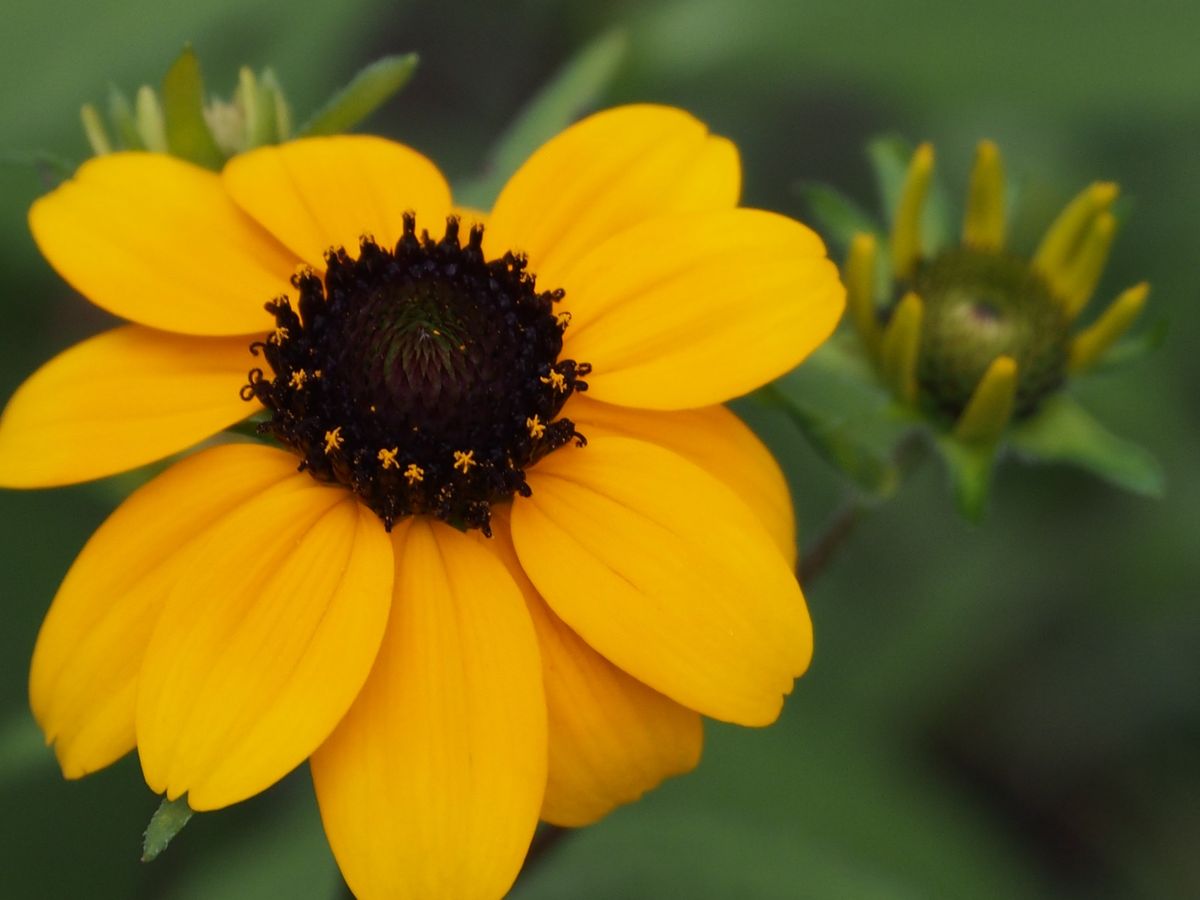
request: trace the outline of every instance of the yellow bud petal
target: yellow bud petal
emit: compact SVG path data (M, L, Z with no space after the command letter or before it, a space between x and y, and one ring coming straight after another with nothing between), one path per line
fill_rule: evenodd
M845 266L845 282L848 303L854 325L864 343L873 354L878 352L880 337L880 329L874 295L877 254L877 242L874 235L860 232L853 237Z
M984 374L972 395L955 428L955 435L964 442L986 444L994 443L1000 437L1012 416L1015 400L1018 369L1015 361L1011 356L1003 355L994 360Z
M1076 336L1071 345L1068 366L1071 373L1079 373L1087 370L1129 329L1144 307L1149 291L1149 285L1143 282L1128 289L1121 294L1117 298L1093 324Z
M881 349L881 365L885 377L898 397L907 404L913 404L917 396L917 363L924 309L923 301L915 292L908 292L898 305L883 335Z
M911 280L921 255L920 225L926 197L931 180L934 161L934 150L930 143L922 143L914 153L903 186L892 231L892 249L893 269L896 277L902 280Z
M993 142L985 140L978 145L975 162L971 177L968 200L963 229L963 240L967 245L982 249L999 249L1003 247L1006 229L1003 166L999 150Z

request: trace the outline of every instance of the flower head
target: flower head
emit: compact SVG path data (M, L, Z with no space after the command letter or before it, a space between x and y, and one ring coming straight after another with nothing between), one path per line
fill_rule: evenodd
M1145 283L1127 289L1087 328L1076 327L1100 280L1118 223L1112 209L1119 190L1110 182L1090 184L1064 208L1029 258L1007 248L1007 194L1000 153L989 140L978 145L958 244L946 244L929 237L944 230L929 208L934 166L933 146L924 143L904 158L896 142L879 141L872 150L892 202L889 240L857 221L851 230L844 271L853 328L875 374L896 400L894 420L927 428L950 468L963 512L976 519L983 512L991 469L1000 449L1009 446L1026 456L1070 459L1135 489L1152 492L1158 483L1156 466L1142 452L1109 436L1062 392L1069 380L1094 368L1139 316L1149 291ZM847 208L825 195L826 208L845 218Z
M14 488L61 484L112 474L186 450L250 416L268 443L222 443L189 454L133 494L90 539L65 579L40 633L31 676L31 704L68 777L83 776L136 748L149 786L204 811L251 797L309 758L326 831L345 877L359 896L501 895L513 881L537 821L584 825L698 761L702 715L752 726L771 722L811 654L811 628L795 578L792 512L782 476L766 449L722 404L791 369L833 331L844 301L836 270L809 229L780 215L737 207L740 173L735 147L677 109L636 105L592 116L547 143L513 176L488 215L455 209L442 174L418 152L374 137L301 140L236 156L218 176L164 155L129 153L95 159L31 210L31 229L47 260L90 301L133 322L86 341L48 363L16 392L0 422L0 479Z

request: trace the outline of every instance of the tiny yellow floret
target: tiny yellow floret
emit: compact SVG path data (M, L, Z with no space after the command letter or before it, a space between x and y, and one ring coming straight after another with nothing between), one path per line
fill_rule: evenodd
M273 343L280 344L289 337L289 330L283 326L277 326L273 331L269 339Z
M455 451L453 468L458 470L465 474L473 467L478 465L474 458L474 450L466 451Z
M566 390L567 386L565 376L556 370L552 369L548 376L540 377L540 382L544 384L551 384L556 390L561 392Z
M545 426L541 421L539 416L535 414L534 416L526 419L526 425L532 438L536 439L542 437L545 432Z
M341 448L343 441L341 434L341 426L338 426L333 429L325 432L324 438L325 443L324 447L326 455Z
M302 369L298 369L292 373L289 382L290 386L296 389L302 389L308 379L308 375L306 371Z
M404 476L411 486L424 480L424 470L415 463L409 463L404 472Z
M386 470L392 468L399 468L399 464L397 460L398 448L394 447L389 449L383 448L378 451L377 458L382 465L382 468Z

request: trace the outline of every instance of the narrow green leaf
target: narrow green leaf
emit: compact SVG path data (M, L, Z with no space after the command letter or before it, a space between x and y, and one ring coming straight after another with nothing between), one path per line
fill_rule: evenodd
M605 33L583 48L532 98L490 151L483 176L460 186L457 192L465 204L489 208L502 186L531 153L597 103L614 78L627 53L628 41L624 31L617 29Z
M885 212L885 226L890 230L895 217L908 168L915 148L912 143L898 136L876 137L868 143L867 153L876 177ZM925 201L921 224L921 245L926 254L934 254L949 242L952 228L947 191L935 172Z
M308 120L298 133L299 137L345 133L365 119L401 89L412 77L419 59L416 53L384 57L362 69L351 81Z
M171 154L211 169L218 169L224 164L224 157L213 136L204 116L204 88L198 60L190 46L186 46L164 77L161 91L168 146Z
M838 257L844 256L854 236L859 233L869 233L882 236L879 224L856 204L831 186L818 183L804 183L797 186L796 190L807 211L809 223L815 226L833 246Z
M997 453L997 444L968 444L960 441L952 435L938 435L935 440L938 451L946 466L959 512L970 521L977 524L983 520L987 510L992 474Z
M188 805L184 796L172 801L164 798L149 823L144 834L142 862L149 862L155 859L169 844L193 816L193 812Z
M1061 394L1046 403L1036 415L1014 427L1010 433L1011 444L1018 453L1033 461L1059 462L1078 466L1115 485L1144 496L1161 497L1164 489L1164 476L1160 465L1148 451L1111 433L1071 397Z

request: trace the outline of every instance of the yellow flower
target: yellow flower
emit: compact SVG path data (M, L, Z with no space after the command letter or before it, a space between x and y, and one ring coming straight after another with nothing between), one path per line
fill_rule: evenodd
M348 883L359 896L499 896L512 884L538 820L582 826L699 760L702 715L752 726L770 723L811 656L811 626L795 579L792 511L781 473L761 443L721 404L791 369L832 332L843 307L843 290L818 238L782 215L737 207L741 171L735 147L677 109L635 105L594 115L545 144L511 179L488 216L466 213L460 228L447 184L433 164L409 148L374 137L317 138L261 149L233 159L219 176L163 155L119 154L93 160L31 210L33 236L50 263L90 301L133 322L88 340L52 360L18 389L0 423L0 480L13 488L66 484L126 470L189 448L252 414L270 414L260 430L283 446L231 442L192 453L129 497L87 543L61 586L38 638L31 674L31 705L68 778L82 777L136 748L149 786L203 811L256 795L308 758L328 838Z

